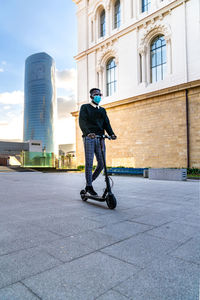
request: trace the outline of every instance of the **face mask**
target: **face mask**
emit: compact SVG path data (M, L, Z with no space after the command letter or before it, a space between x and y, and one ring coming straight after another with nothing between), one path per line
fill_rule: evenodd
M101 100L101 96L99 95L95 95L93 99L93 101L97 104L99 104Z

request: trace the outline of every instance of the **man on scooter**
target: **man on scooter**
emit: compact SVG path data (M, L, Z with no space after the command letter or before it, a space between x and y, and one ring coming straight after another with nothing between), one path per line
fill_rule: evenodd
M82 134L83 139L85 154L85 170L86 184L85 191L91 195L97 195L93 188L92 183L99 175L103 168L103 160L102 158L100 140L95 135L104 135L105 131L106 131L113 141L117 138L113 131L111 127L110 122L105 109L99 106L100 101L102 95L100 89L96 88L92 88L90 91L91 102L87 104L83 104L81 107L79 117L79 125L82 131L83 135ZM94 153L97 161L97 166L93 174L92 172ZM104 140L102 140L104 152L105 156L105 145Z

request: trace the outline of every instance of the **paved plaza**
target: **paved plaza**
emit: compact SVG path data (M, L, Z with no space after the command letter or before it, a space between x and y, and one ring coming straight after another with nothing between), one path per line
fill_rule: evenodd
M85 202L80 200L79 192L84 186L84 173L71 173L9 172L0 172L0 300L34 300L39 299L68 300L124 300L128 299L137 300L199 300L200 248L200 216L199 205L200 181L191 180L186 182L164 181L155 181L138 177L113 176L114 184L113 190L118 202L116 210L109 210L105 204L91 201ZM95 189L100 193L104 187L103 175L94 184Z

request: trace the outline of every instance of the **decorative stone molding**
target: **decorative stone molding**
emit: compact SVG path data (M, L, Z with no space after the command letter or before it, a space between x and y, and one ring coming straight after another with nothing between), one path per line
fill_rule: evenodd
M103 71L103 67L100 65L98 65L96 69L96 70L98 73L102 73Z
M166 35L165 34L165 39L166 43L169 43L171 40L171 34L170 36Z
M109 11L111 7L109 2L108 4L107 2L106 6L106 10Z
M141 64L142 70L142 83L143 81L146 85L147 84L151 83L151 79L150 60L150 46L151 42L156 36L160 35L164 35L165 41L166 39L167 49L167 73L170 74L172 73L172 69L171 48L171 32L170 25L167 24L159 20L154 23L151 22L145 29L143 26L143 34L140 40L139 44L138 51L142 58Z
M115 0L107 0L106 3L107 6L109 6L109 10L110 9L112 5L113 5Z
M99 58L97 62L97 70L103 71L102 70L104 69L105 65L107 62L109 58L114 57L115 59L115 63L118 64L119 60L117 52L117 50L113 45L112 43L108 43L103 47L101 48L101 52Z
M147 23L146 21L143 25L144 29L148 28L147 27Z
M140 41L140 48L144 47L148 47L150 43L150 42L156 35L163 34L167 40L171 39L171 30L169 25L160 23L161 24L156 23L155 24L151 24L145 31Z
M73 0L74 3L77 4L82 0Z
M105 3L101 1L97 1L96 4L94 1L94 5L90 8L90 11L94 12L92 14L93 19L95 19L96 21L97 17L97 16L99 12L99 10L101 7L106 10L107 7L106 7Z
M144 46L142 46L139 48L138 49L139 54L144 55L146 52L146 47Z

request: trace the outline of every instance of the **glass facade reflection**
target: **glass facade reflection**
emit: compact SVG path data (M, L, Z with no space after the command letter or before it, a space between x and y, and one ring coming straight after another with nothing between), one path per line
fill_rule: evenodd
M23 167L54 167L54 164L55 158L53 153L39 152L34 152L24 151L23 154Z
M54 133L54 128L56 109L56 101L55 78L55 64L53 59L48 54L44 53L38 53L27 57L25 65L25 89L24 112L24 141L31 140L42 140L43 150L49 153L55 152Z

